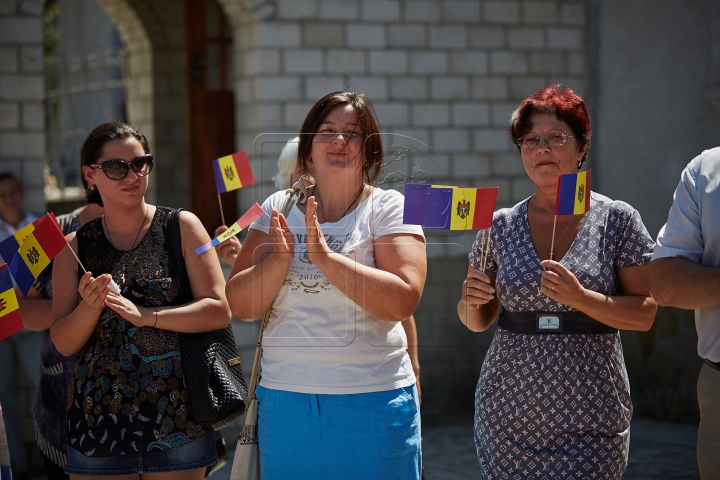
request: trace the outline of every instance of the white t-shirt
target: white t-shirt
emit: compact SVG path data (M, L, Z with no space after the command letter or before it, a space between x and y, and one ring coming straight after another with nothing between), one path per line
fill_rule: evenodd
M309 261L305 239L305 216L295 205L286 219L295 239L295 256L289 268L288 274L274 301L270 318L263 337L262 376L260 384L267 388L304 393L327 394L347 394L383 391L412 385L416 381L406 349L407 341L401 322L385 322L362 309L328 281L318 267ZM375 267L374 239L385 235L403 233L424 236L419 226L402 224L404 197L396 191L373 188L371 195L353 211L337 222L321 224L328 247L360 264ZM274 206L280 211L287 195L282 191L270 196L263 204L263 210L269 214ZM249 227L268 233L269 216L263 215Z

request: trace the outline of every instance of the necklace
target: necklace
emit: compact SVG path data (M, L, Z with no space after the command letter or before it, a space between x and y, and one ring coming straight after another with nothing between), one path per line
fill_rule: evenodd
M538 223L536 215L536 211L534 211L533 215L537 230L540 237L544 244L551 250L553 250L553 249L544 238L539 227L539 223ZM557 242L561 242L560 241L568 229L570 224L573 222L571 220L566 226L559 238L558 236ZM533 211L534 210L538 207L533 207ZM531 202L528 202L528 207L530 203Z
M352 207L357 201L363 192L366 185L363 183L360 188L356 196L347 208L340 218L341 219L347 214ZM318 195L319 190L317 184L314 191L313 195L317 197L319 205L324 217L325 217L323 206L322 202L319 201L319 193Z
M149 209L146 204L146 213L142 223L141 224L140 228L137 233L132 245L128 250L132 250L136 245L139 235L143 228L147 220L149 212ZM111 246L117 250L112 240L110 232L105 219L105 214L103 214L102 217L103 224L108 235L108 239L111 244Z

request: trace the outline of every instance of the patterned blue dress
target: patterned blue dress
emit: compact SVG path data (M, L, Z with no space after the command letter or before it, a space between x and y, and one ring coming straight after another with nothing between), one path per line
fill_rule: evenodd
M518 334L499 327L485 359L476 391L474 428L477 453L486 479L620 479L626 468L632 407L628 380L619 334ZM572 245L560 263L573 273L585 288L611 296L622 294L616 272L624 268L650 263L654 244L635 209L623 202L613 200L593 192L591 196L591 206ZM528 230L527 199L512 208L500 210L494 214L486 272L496 274L496 291L502 307L510 312L541 311L573 311L540 292L541 267ZM471 266L480 267L480 234L469 257Z

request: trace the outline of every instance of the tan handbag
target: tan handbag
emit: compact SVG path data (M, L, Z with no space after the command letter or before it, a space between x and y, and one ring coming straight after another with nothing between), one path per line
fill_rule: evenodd
M257 431L258 417L258 404L255 392L261 376L262 339L264 331L269 319L272 307L272 303L262 318L253 367L246 405L245 420L236 447L231 473L230 480L257 480L261 479L260 470L260 462ZM315 185L315 179L309 175L302 175L292 188L287 190L287 196L281 212L286 217L295 202L304 203L308 197L308 188Z

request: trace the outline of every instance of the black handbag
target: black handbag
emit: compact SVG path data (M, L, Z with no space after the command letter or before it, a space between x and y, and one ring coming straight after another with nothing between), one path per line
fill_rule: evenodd
M232 422L244 414L247 396L247 387L231 325L224 329L200 333L179 333L181 360L184 376L184 381L188 391L191 417L197 424L218 430ZM170 214L167 233L170 254L175 265L178 278L179 291L178 304L188 303L193 300L188 276L182 251L179 218L180 209L174 209Z

